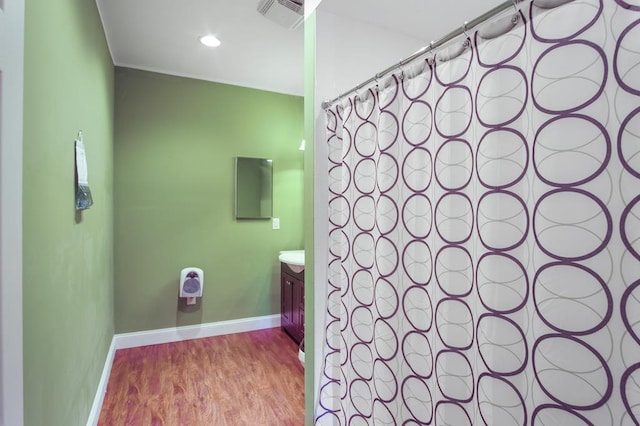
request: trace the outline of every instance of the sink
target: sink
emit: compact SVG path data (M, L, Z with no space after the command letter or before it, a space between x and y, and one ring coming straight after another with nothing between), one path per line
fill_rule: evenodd
M288 251L280 251L279 257L279 261L288 265L291 270L297 273L304 271L305 259L305 254L304 250L290 250Z

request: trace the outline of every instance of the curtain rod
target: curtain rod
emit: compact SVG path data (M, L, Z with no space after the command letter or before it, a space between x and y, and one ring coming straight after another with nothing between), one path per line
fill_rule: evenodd
M508 0L471 21L464 22L463 26L452 31L436 41L432 41L429 45L425 46L408 57L376 74L364 82L341 94L335 98L329 101L323 101L321 105L323 109L327 109L337 101L345 96L358 90L379 79L391 71L395 70L411 62L421 56L443 45L458 36L464 34L468 30L477 26L492 17L512 7L518 10L518 3L525 0Z

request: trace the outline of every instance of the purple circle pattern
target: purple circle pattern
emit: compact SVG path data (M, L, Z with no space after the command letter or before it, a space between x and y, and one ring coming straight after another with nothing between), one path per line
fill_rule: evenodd
M431 281L432 275L432 257L430 248L424 240L414 240L406 245L402 255L402 261L404 272L413 284L422 285L426 285Z
M396 245L389 239L384 237L380 237L375 244L375 248L371 247L362 248L363 257L366 250L367 255L376 254L375 263L378 271L382 277L387 277L392 275L398 267L399 261L399 256ZM354 257L357 258L357 254L354 248ZM369 238L373 238L370 234Z
M379 399L384 402L390 402L397 397L399 390L399 386L396 378L392 370L387 363L382 360L376 360L373 367L374 373L374 386L376 390L376 393Z
M373 277L370 271L366 269L361 269L354 274L352 281L353 295L360 305L367 306L371 306L374 300L373 287Z
M444 345L449 349L464 350L471 348L474 339L473 322L473 316L470 307L461 300L457 298L446 298L439 301L435 313L437 334Z
M355 165L353 182L358 191L364 194L372 194L376 187L376 177L377 173L375 160L372 158L364 158Z
M478 403L480 415L485 425L518 426L526 425L527 415L523 397L518 391L513 384L497 375L492 375L484 373L480 376L477 383Z
M635 0L585 0L547 9L531 4L528 25L500 23L510 33L491 39L495 27L486 31L487 40L475 32L473 49L460 49L460 55L417 64L404 75L393 75L380 84L378 95L373 88L327 112L328 238L325 363L320 390L317 424L363 425L373 422L404 425L447 424L549 425L558 422L577 424L629 424L640 422L640 275L640 192L627 184L640 186L640 90L639 69L640 3Z
M622 122L618 136L618 155L625 169L635 177L640 179L640 150L638 146L640 142L640 106L630 113Z
M435 165L435 173L436 179L439 185L446 190L455 191L465 188L471 180L473 168L473 157L471 145L467 141L460 139L450 139L440 146L436 154Z
M528 357L528 349L524 332L514 321L507 317L494 314L482 314L477 323L477 342L479 355L487 369L494 374L502 376L511 376L521 373L527 365Z
M497 38L483 38L479 31L475 33L475 43L479 66L492 67L505 64L515 59L522 51L524 47L527 33L527 25L519 25L510 28L508 40ZM525 20L522 11L519 15L519 21ZM515 25L512 20L511 25ZM514 19L511 16L510 20Z
M458 244L466 242L471 236L473 228L473 208L471 200L466 194L458 192L449 192L440 198L436 206L436 210L435 219L437 232L442 240L450 244Z
M472 97L470 90L464 86L454 85L446 89L439 98L436 106L435 119L436 129L439 135L446 138L455 138L460 136L468 130L471 124L473 110Z
M523 113L527 103L528 93L527 79L522 70L512 66L506 65L494 68L484 74L479 83L476 96L476 112L479 122L485 127L501 127L509 125L519 118Z
M373 372L372 368L373 364L373 355L368 345L359 341L350 348L349 361L353 370L358 377L364 380L371 380L373 376Z
M353 216L355 225L362 231L371 231L375 225L375 218L373 214L374 211L375 201L373 197L369 195L363 195L356 200L353 207Z
M510 314L521 310L528 301L529 287L529 281L525 268L519 260L512 256L504 253L496 253L490 252L483 255L478 262L476 274L477 291L479 299L484 308L493 313Z
M409 377L402 383L402 395L408 410L417 421L421 424L427 424L431 423L433 414L432 403L432 395L429 387L420 377Z
M433 78L433 67L427 65L420 74L415 77L410 79L403 79L402 86L403 92L406 98L413 100L417 100L425 94L430 88Z
M612 231L612 218L605 204L593 194L580 189L557 189L544 194L537 202L534 214L534 230L535 238L539 248L547 255L558 260L578 261L587 259L596 255L606 247L611 237Z
M533 294L535 308L540 319L549 327L558 332L576 335L586 335L595 333L607 325L612 315L612 308L613 302L611 293L603 279L592 270L580 264L564 262L557 262L544 265L538 270L534 279ZM565 312L573 312L575 315L567 316Z
M433 355L430 342L426 334L417 332L411 332L404 337L402 345L404 360L415 375L423 379L427 379L431 377L433 373Z
M626 289L621 300L621 316L626 329L638 345L640 345L640 318L638 318L638 312L640 312L640 279Z
M375 287L375 296L376 312L379 317L383 319L389 319L395 315L399 308L399 295L395 287L387 280L383 278L379 278L376 282Z
M527 165L529 158L527 143L523 135L519 132L510 128L501 128L488 131L479 142L476 154L476 170L479 182L484 186L491 189L501 189L515 185L523 179L528 169Z
M546 50L537 60L534 66L532 84L532 99L537 109L549 114L575 112L593 103L603 93L607 77L607 59L600 47L594 43L586 41L572 41L566 43L555 45ZM581 60L576 60L577 56Z
M471 293L473 285L473 266L471 254L463 247L452 245L447 245L438 252L435 263L435 273L437 282L440 289L449 297L463 297L467 296Z
M591 346L579 339L570 335L561 334L545 335L537 340L533 348L533 354L532 361L537 380L544 393L556 403L578 410L591 410L600 407L606 403L612 392L613 386L613 379L608 364L600 354ZM583 385L589 382L589 386Z
M627 9L635 11L640 11L640 4L633 4L634 3L630 1L620 0L615 0L617 4L618 4L624 8ZM636 3L638 3L637 0L636 1Z
M383 193L386 193L396 186L399 176L399 166L396 158L387 153L382 153L378 159L377 170L377 180L376 184L379 191Z
M634 416L634 420L637 425L637 414L639 413L640 405L640 398L637 397L640 393L640 389L638 385L640 382L640 363L638 363L633 365L624 372L621 380L620 389L624 405L628 414Z
M380 151L383 152L390 150L397 142L399 134L399 122L397 117L389 111L381 111L378 121L378 140L377 144Z
M532 423L534 426L539 425L570 424L589 426L594 426L592 422L579 413L564 406L553 404L544 404L537 407L536 408L533 414L533 418Z
M529 225L529 215L524 201L517 195L508 191L498 190L485 193L478 202L476 223L480 240L487 249L498 251L506 251L511 250L521 245L527 237Z
M459 54L453 59L457 59L454 61L446 60L441 62L441 66L435 66L435 76L439 84L443 86L450 86L455 85L463 81L468 75L471 69L473 54L472 50L464 46L462 43L445 48L442 52L448 50L452 55ZM437 59L440 61L443 59Z
M357 413L366 418L371 416L371 405L367 402L371 400L372 393L367 381L357 378L350 383L349 388L349 396Z
M436 405L436 412L435 416L437 420L437 424L450 424L458 426L472 426L473 424L469 415L460 403L449 401L439 401Z
M637 40L640 35L640 19L624 29L617 42L614 60L614 73L619 85L628 92L636 95L640 95L640 82L629 79L630 76L637 75L637 70L640 65L640 57L638 57L639 52L633 47L637 47ZM623 68L623 63L632 63L633 65L629 68ZM629 58L634 53L635 57Z
M640 260L640 248L638 247L640 244L640 235L638 235L638 223L640 216L640 194L630 202L623 211L620 223L620 231L622 239L626 248L636 259Z
M389 195L383 194L379 196L377 201L368 213L368 216L373 217L377 228L381 235L388 235L396 229L399 219L398 207L394 200Z
M602 124L590 117L576 114L555 117L541 126L536 135L533 152L535 170L538 178L548 185L562 187L583 185L593 180L606 169L611 155L611 145L608 133ZM581 164L580 168L572 167L576 164ZM568 139L566 135L572 135Z
M532 36L537 40L544 43L555 42L563 42L573 39L582 34L594 25L601 18L603 9L603 0L597 0L597 6L588 3L587 8L581 8L579 14L571 7L575 5L569 4L565 7L552 9L550 13L544 15L539 19L536 20L533 16L535 8L532 3L530 10L530 19ZM558 26L556 22L563 22L565 25Z
M433 224L432 215L432 209L431 200L424 194L418 193L410 196L405 202L402 209L402 219L406 230L413 238L422 239L428 237L431 232Z
M439 352L436 358L435 369L438 388L444 397L454 402L463 403L469 402L473 399L474 393L474 380L473 369L470 362L465 355L460 352L453 350L444 350Z
M414 146L418 146L424 144L430 137L432 129L432 110L429 104L423 101L415 101L410 106L405 113L402 122L402 132L405 140L410 144Z
M356 129L355 136L355 142L354 147L357 153L362 157L369 158L373 156L377 148L377 129L374 123L370 122L365 122Z
M564 8L560 7L532 26L532 34L539 42L552 43L535 62L532 81L532 101L537 110L553 116L537 128L533 148L533 164L536 177L544 184L554 188L541 195L536 202L533 216L533 235L539 251L555 260L537 267L533 281L533 305L538 320L556 334L547 334L536 339L532 349L532 363L537 384L552 403L544 402L536 407L532 416L532 424L548 425L559 422L595 424L581 413L600 408L608 403L613 391L613 378L609 365L598 349L580 338L594 335L609 326L615 301L609 286L597 272L581 263L593 259L609 245L613 229L613 216L597 191L597 179L608 170L612 148L609 128L597 114L581 113L606 96L604 91L608 78L609 55L601 48L602 40L577 39L603 20L604 2L597 0L585 7L575 3ZM556 25L559 19L570 23L565 26Z
M393 327L385 320L379 319L375 321L374 326L373 334L375 337L374 345L376 350L377 357L385 361L388 361L394 358L398 353L399 349L398 336L394 332Z
M431 185L432 171L432 160L431 153L427 150L423 148L417 148L410 151L402 165L402 174L405 185L414 192L423 192Z

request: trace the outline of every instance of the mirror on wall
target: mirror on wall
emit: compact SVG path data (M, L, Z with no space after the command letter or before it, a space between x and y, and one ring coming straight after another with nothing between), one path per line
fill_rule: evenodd
M273 195L272 183L273 179L273 173L272 160L259 158L236 157L235 178L235 215L236 219L268 219L272 217Z

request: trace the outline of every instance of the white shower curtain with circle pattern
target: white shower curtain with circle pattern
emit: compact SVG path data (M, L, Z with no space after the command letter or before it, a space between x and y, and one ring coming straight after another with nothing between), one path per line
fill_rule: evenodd
M640 421L640 0L538 0L521 4L519 13L506 13L457 41L362 93L355 94L327 111L329 202L327 308L316 423L322 425L638 425Z

